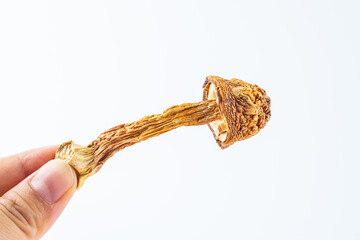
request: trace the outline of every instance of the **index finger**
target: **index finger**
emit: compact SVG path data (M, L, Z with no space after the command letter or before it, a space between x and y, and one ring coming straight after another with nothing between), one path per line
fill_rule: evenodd
M55 155L58 145L53 146L49 146L31 150L26 151L21 153L6 157L0 158L0 196L1 196L20 182L38 169L43 165L50 160L54 159Z

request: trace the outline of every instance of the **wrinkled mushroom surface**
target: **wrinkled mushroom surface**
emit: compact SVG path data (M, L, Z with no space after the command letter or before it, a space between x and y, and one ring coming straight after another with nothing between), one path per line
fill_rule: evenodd
M260 129L264 128L271 116L270 105L270 98L266 95L266 91L254 84L250 84L235 78L229 80L216 76L208 76L205 81L203 88L203 100L216 100L219 107L221 118L208 124L219 146L224 149L237 141L246 139L258 133Z
M203 87L203 101L194 103L186 103L170 107L161 114L157 114L146 116L134 122L119 125L109 129L101 134L87 146L80 146L71 141L63 143L59 148L56 154L56 158L62 159L71 165L75 169L78 176L78 188L80 188L86 179L97 172L109 158L119 151L134 144L159 135L182 126L194 126L208 124L219 146L223 149L237 141L246 139L258 133L260 129L265 126L270 117L270 98L266 95L265 91L256 85L250 84L238 79L227 80L216 76L208 76Z

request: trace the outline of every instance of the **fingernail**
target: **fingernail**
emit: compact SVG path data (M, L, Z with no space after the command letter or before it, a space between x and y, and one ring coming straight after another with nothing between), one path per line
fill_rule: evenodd
M44 200L49 203L54 203L62 197L68 189L74 185L75 179L74 181L75 176L74 172L68 164L61 160L52 160L47 163L41 167L37 174L33 177L30 183L32 187L40 196Z

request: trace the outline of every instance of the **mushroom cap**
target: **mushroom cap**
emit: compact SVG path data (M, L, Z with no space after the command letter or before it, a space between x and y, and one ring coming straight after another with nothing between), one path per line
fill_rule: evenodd
M271 115L270 106L271 101L264 90L256 85L247 83L239 79L234 78L229 80L216 76L208 76L203 86L203 100L216 100L219 107L221 118L208 124L219 146L224 149L237 141L249 138L255 135L263 128L269 120Z

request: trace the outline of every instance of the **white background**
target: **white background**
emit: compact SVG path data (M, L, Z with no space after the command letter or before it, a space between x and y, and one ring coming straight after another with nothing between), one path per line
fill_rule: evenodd
M81 190L77 192L60 218L44 239L304 239L360 239L360 221L359 102L360 60L359 1L99 1L4 1L0 1L0 147L0 155L4 156L28 149L70 140L86 145L104 130L121 123L131 122L146 115L162 112L166 108L176 104L201 100L203 81L207 75L217 75L227 78L239 78L264 88L272 100L272 117L265 129L251 139L237 143L225 150L220 150L207 126L181 128L123 150L110 159L96 175L89 178Z

